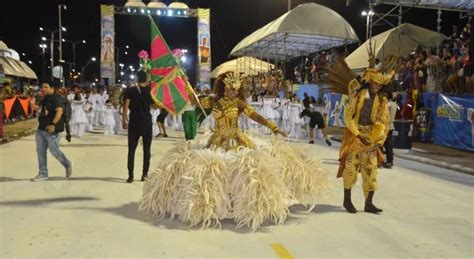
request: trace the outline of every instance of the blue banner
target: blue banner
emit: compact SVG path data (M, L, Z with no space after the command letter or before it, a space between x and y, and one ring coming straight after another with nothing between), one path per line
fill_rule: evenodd
M433 140L435 144L443 145L464 150L474 151L474 140L473 136L474 132L474 95L452 96L448 96L441 94L439 94L437 99L436 110L433 111L434 117Z
M316 101L319 97L319 86L317 85L296 85L294 86L295 92L300 100L303 100L305 91L309 96L315 97Z

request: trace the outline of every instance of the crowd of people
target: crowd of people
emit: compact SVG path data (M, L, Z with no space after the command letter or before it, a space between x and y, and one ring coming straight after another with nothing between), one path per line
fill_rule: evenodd
M339 55L335 49L328 51L322 51L306 57L302 57L301 61L298 65L294 67L295 82L299 84L317 84L322 82L322 75L325 67L333 61L337 55Z
M291 92L287 92L285 96L279 96L276 91L264 91L260 93L256 91L251 91L247 101L252 107L266 118L272 121L286 134L291 138L300 139L308 137L310 143L314 143L314 137L323 135L328 145L331 145L324 130L328 122L329 108L326 101L325 103L320 99L317 100L305 93L303 101L295 94ZM240 124L242 129L256 131L265 134L269 134L268 130L257 123L244 117L240 117ZM321 119L315 120L313 112L321 113ZM312 132L316 125L320 131Z
M451 35L437 48L426 49L420 46L407 56L401 58L400 68L400 73L396 78L396 83L399 83L395 90L411 92L413 90L417 90L425 92L440 92L450 94L464 94L474 92L468 73L467 73L469 61L469 41L471 29L469 21L464 28L460 31L457 26L453 26Z
M285 85L283 69L276 67L267 71L262 71L254 75L249 75L244 78L244 80L248 86L249 89L260 92L267 90L270 91L278 91L282 89Z

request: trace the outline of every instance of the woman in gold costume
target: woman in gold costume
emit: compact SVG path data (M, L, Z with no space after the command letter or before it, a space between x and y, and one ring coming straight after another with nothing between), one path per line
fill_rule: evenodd
M238 118L242 113L251 119L262 125L267 127L275 134L286 136L273 122L264 118L255 111L254 108L245 101L245 92L242 86L242 82L238 73L228 73L221 83L219 80L216 87L218 101L214 105L212 112L212 115L216 122L216 127L214 133L210 138L207 145L208 148L221 148L227 150L237 149L239 147L255 148L255 144L238 128Z
M300 148L292 147L280 137L274 137L268 140L246 136L238 127L238 118L242 114L259 123L268 127L273 133L284 135L276 125L262 117L249 105L245 102L245 89L239 74L228 73L217 80L215 91L216 97L212 104L212 115L215 121L215 128L208 139L198 140L178 145L167 153L145 183L139 209L159 219L166 217L177 218L188 225L206 227L221 226L220 220L228 218L233 219L238 227L247 227L254 231L264 223L283 224L289 213L289 206L296 204L303 204L310 210L315 206L317 199L330 187L327 175L321 168L319 162L312 153Z

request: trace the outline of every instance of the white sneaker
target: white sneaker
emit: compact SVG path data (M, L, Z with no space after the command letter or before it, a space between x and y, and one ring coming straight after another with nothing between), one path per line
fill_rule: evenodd
M38 174L38 175L31 179L31 181L36 182L47 180L50 178L47 176L42 175Z

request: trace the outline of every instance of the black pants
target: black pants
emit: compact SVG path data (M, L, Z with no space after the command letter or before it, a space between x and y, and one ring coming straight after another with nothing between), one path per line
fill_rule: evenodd
M152 134L145 134L139 133L129 130L128 135L128 167L129 175L133 174L134 168L135 151L137 147L139 138L142 137L143 143L143 172L142 170L143 175L147 175L149 170L151 151Z
M392 136L393 130L390 130L387 135L387 137L384 143L384 147L386 155L386 162L388 163L392 163L393 165L393 140Z

